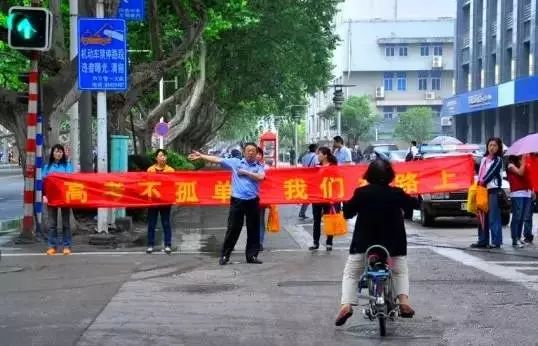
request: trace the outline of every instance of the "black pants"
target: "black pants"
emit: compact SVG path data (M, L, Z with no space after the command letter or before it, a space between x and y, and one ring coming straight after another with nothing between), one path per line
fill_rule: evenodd
M330 213L331 205L329 204L312 204L313 219L313 243L315 246L319 246L319 242L321 234L321 225L322 215ZM333 245L333 236L328 236L326 241L326 245ZM339 212L341 210L340 203L337 203L333 205L336 212Z
M221 252L221 256L229 257L235 246L239 237L246 217L247 235L247 241L245 254L247 259L258 256L260 241L260 223L259 198L248 200L237 199L232 197L230 206L228 222L228 227Z

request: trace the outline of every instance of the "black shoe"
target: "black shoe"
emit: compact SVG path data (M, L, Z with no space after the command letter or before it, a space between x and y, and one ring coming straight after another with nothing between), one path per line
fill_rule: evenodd
M247 258L247 263L252 264L261 264L264 263L260 260L256 258L258 257L250 257L252 258Z
M305 215L299 215L298 218L303 220L307 217Z
M314 245L312 247L311 245L308 249L311 251L320 249L319 248L319 245Z
M524 243L529 244L533 244L533 238L525 238L524 241Z
M224 265L228 263L229 261L229 257L225 256L222 256L219 260L219 264L222 265Z
M328 251L328 252L332 251L332 245L326 245L326 251Z
M501 247L501 245L491 245L489 246L488 247L488 248L493 249L500 249Z
M489 248L489 245L486 244L474 243L469 246L472 248Z
M263 244L260 244L259 247L259 251L264 251L264 249Z

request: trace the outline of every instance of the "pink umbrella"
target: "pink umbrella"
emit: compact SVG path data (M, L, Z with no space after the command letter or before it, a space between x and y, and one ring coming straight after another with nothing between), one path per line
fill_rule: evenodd
M513 143L507 150L506 155L516 155L516 156L525 154L530 153L538 152L538 133L534 133L520 139Z

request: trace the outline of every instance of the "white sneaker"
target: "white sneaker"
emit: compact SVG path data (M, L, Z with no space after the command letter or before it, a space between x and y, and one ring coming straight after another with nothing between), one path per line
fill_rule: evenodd
M172 253L172 249L169 247L165 247L164 251L165 251L166 254L170 255Z
M525 246L524 243L521 242L521 240L516 240L518 241L513 242L512 246L515 248L523 248Z
M153 250L153 248L152 247L148 247L146 250L147 255L148 254L152 254Z

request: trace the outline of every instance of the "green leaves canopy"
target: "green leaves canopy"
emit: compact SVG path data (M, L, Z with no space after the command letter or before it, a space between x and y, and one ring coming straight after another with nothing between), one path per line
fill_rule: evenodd
M355 144L360 139L368 135L377 118L377 115L367 96L352 96L344 102L342 109L342 132L347 135L349 139L353 139Z
M412 107L400 115L399 121L395 128L395 134L396 136L409 142L414 140L420 143L424 142L430 138L433 128L433 118L432 120L433 113L430 107Z

